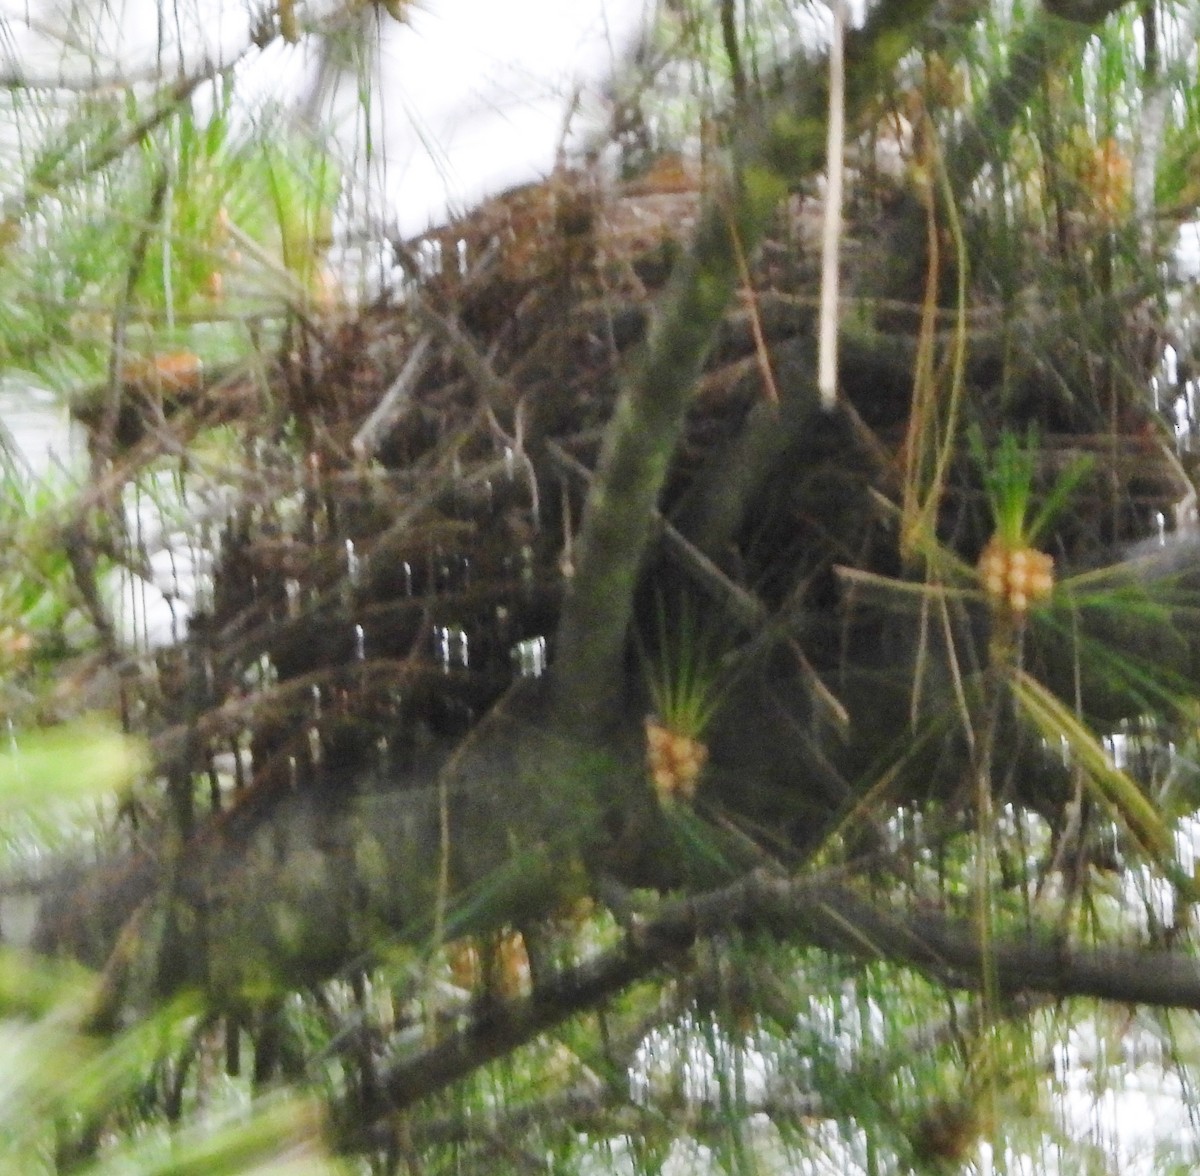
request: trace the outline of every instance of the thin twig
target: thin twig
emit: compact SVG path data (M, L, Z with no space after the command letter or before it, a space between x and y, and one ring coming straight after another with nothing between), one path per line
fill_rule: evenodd
M412 402L412 393L428 367L429 350L433 339L430 333L424 333L413 347L399 374L385 392L379 403L354 436L350 446L358 460L365 461L371 458L384 434L394 426Z
M524 446L524 416L523 401L518 399L512 386L496 374L487 358L464 331L455 317L438 312L415 291L411 296L412 307L419 319L445 341L468 376L483 395L482 412L496 440L511 453L514 461L520 464L526 475L530 496L530 511L535 529L540 523L540 498L536 470ZM494 405L515 402L513 432L511 436L504 430L495 414Z
M714 597L722 601L738 621L750 628L757 628L768 618L768 611L765 605L752 593L729 579L719 567L655 510L652 515L654 524L674 556L708 588ZM592 472L555 442L547 439L546 451L559 469L590 489L593 478Z

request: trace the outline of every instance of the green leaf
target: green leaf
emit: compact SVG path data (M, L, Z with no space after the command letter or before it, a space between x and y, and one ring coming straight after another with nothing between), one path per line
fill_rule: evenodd
M260 1104L248 1118L243 1114L217 1125L199 1125L166 1144L160 1139L143 1140L106 1157L103 1161L84 1170L88 1176L115 1176L135 1171L141 1176L240 1176L244 1173L259 1172L293 1176L332 1172L336 1170L325 1156L322 1142L323 1116L316 1104L308 1100L285 1099Z
M128 784L146 770L149 760L145 749L139 741L93 722L81 722L20 736L12 747L0 754L0 821L9 820L49 801L78 801L110 793Z
M1155 805L1147 798L1135 780L1113 764L1109 755L1095 735L1087 729L1063 702L1024 670L1014 668L1012 680L1013 694L1022 711L1039 733L1052 744L1065 741L1096 797L1131 833L1156 862L1164 865L1173 855L1173 837Z

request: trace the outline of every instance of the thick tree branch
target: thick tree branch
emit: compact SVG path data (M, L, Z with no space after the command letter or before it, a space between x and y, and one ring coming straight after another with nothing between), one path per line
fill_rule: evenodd
M916 969L949 986L974 990L981 982L985 963L976 931L965 921L929 913L915 914L883 908L844 884L808 879L795 882L757 872L732 885L698 897L672 903L616 949L552 977L524 999L491 1006L460 1031L427 1050L396 1065L380 1079L380 1103L369 1110L371 1120L411 1106L577 1014L597 1006L635 982L676 962L698 939L736 931L761 933L865 960L882 960ZM1183 953L1133 948L1083 948L1028 936L995 939L989 963L999 995L1038 994L1055 998L1075 996L1168 1008L1200 1009L1200 960Z
M789 184L817 170L824 155L827 73L808 67L795 89L762 110L743 113L733 137L739 148L735 177L708 200L691 250L675 269L650 332L640 365L628 374L607 432L584 517L575 584L566 601L558 635L556 710L563 725L585 732L601 729L619 701L622 662L638 569L652 533L653 514L683 422L686 405L726 307L739 281L739 258L755 247ZM846 40L847 114L857 111L879 88L913 42L931 5L927 0L889 0L877 8L866 27Z

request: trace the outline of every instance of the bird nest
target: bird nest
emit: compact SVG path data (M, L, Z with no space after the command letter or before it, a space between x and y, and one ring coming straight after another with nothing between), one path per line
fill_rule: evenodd
M327 796L427 784L508 686L552 666L560 605L576 571L576 541L604 432L626 371L644 347L656 297L685 249L702 201L700 177L677 174L657 184L605 193L580 176L564 176L497 198L450 227L394 246L405 278L387 297L355 311L299 315L280 350L254 379L239 371L199 373L176 362L171 380L148 368L127 381L106 445L124 455L114 479L220 422L235 423L246 448L241 472L204 540L207 588L179 642L154 654L154 672L125 682L127 714L143 716L167 775L210 780L209 809L259 813L297 789ZM1136 304L1124 308L1130 359L1123 393L1099 378L1078 324L1111 323L1112 306L1049 312L1037 305L1000 306L981 296L961 313L924 297L928 258L915 267L921 281L879 277L895 249L895 196L861 196L847 239L840 411L821 412L813 389L817 279L814 202L796 196L745 266L743 286L713 341L659 505L659 541L644 570L641 632L664 594L688 593L718 607L730 632L746 633L774 618L805 618L789 672L836 717L839 673L882 633L877 613L858 614L837 568L892 575L903 568L893 513L913 432L913 378L919 349L966 342L965 399L983 427L1040 425L1038 481L1046 485L1079 452L1098 458L1053 542L1059 564L1094 562L1117 545L1172 526L1192 487L1137 389L1153 365ZM974 470L961 461L949 468L936 521L941 539L974 563L992 531ZM187 787L186 823L205 820L197 795ZM765 824L779 817L772 799L755 816Z

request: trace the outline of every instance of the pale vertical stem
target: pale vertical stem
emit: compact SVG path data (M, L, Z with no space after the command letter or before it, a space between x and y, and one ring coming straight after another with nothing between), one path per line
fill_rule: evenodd
M829 108L827 128L827 179L824 224L818 344L818 386L822 407L830 411L835 405L837 393L837 349L839 282L839 257L842 226L844 130L844 54L845 0L831 0L832 30L829 57Z

